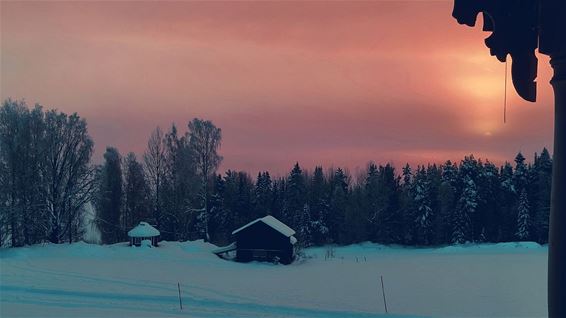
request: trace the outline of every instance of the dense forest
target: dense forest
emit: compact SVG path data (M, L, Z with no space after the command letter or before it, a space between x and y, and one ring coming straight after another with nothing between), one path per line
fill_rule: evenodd
M477 160L472 154L457 163L449 162L413 167L407 165L398 171L392 164L379 165L370 162L364 171L353 175L340 168L303 170L297 162L287 176L274 178L266 170L253 177L246 172L228 170L222 174L216 173L223 158L218 154L223 134L210 120L192 119L181 134L174 124L166 132L157 127L149 138L146 151L139 159L133 152L124 156L114 147L106 148L103 164L97 166L91 162L94 144L88 133L86 121L75 114L69 115L53 110L45 111L40 105L30 108L23 101L5 100L0 110L0 244L13 247L44 242L60 243L82 240L86 228L94 225L101 234L101 242L107 244L125 241L127 231L142 220L152 223L160 230L164 240L183 240L204 239L220 245L230 242L232 230L256 218L270 214L294 228L301 246L329 244L347 244L366 241L419 246L481 242L528 241L547 242L552 164L551 156L545 148L529 163L520 152L512 162L499 167L488 161Z

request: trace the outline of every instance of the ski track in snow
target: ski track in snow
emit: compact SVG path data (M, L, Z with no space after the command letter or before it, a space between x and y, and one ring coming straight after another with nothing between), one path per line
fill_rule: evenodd
M369 243L335 248L336 258L324 261L325 248L313 248L306 251L312 258L287 266L258 263L240 264L219 259L210 252L215 246L198 241L182 243L165 242L157 249L130 248L123 244L101 246L85 244L35 246L15 249L0 249L0 317L331 317L378 317L384 314L379 276L384 276L389 311L400 316L479 317L545 317L547 248L531 243L512 243L449 247L434 249L413 249L398 247L386 247ZM184 311L179 310L177 282L181 284Z

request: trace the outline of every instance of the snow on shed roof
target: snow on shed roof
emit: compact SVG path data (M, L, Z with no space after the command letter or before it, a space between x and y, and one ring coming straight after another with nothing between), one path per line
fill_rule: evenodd
M293 236L291 236L290 238L290 242L293 246L294 245L298 242L296 238Z
M241 231L242 230L251 226L258 222L262 222L276 230L282 234L288 237L289 237L295 234L295 231L274 217L269 215L262 218L257 219L239 228L232 232L233 235Z
M150 237L159 236L160 232L152 226L150 225L146 222L140 222L139 225L138 225L128 232L128 236L131 237Z

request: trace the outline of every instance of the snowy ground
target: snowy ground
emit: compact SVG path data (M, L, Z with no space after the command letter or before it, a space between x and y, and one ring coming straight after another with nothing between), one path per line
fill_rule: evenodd
M0 317L7 317L312 317L375 317L384 314L383 300L379 278L383 274L389 312L399 316L473 317L537 317L546 315L546 276L547 248L531 243L514 243L433 249L390 248L372 244L366 244L335 248L335 259L325 260L325 248L308 249L306 253L313 258L287 266L259 263L241 264L223 260L210 253L215 246L199 242L176 243L163 242L160 248L131 248L123 244L102 246L79 243L68 245L52 245L13 249L0 249ZM180 312L177 287L180 281L184 310Z

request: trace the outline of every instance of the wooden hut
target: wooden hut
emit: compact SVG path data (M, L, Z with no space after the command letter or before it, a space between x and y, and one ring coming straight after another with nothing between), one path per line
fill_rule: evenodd
M236 250L236 261L247 262L254 260L263 261L277 261L284 264L290 264L294 259L295 255L295 251L294 247L297 242L296 238L294 237L295 231L271 215L255 220L239 228L232 232L235 237L235 242L226 247L216 250L215 253L219 254L228 252L232 250Z
M135 246L141 246L142 242L146 240L150 241L152 246L158 247L159 238L160 232L155 228L146 222L141 222L127 233L130 239L130 246L134 245Z

